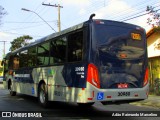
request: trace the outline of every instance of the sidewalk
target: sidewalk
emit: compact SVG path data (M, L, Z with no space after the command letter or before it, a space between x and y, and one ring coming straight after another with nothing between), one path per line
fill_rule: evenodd
M148 99L142 101L130 103L133 105L142 106L147 106L154 107L160 109L160 96L153 95L149 95Z

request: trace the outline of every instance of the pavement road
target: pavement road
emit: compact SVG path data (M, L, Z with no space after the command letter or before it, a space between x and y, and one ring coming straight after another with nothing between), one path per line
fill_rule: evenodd
M2 112L3 112L7 111L24 113L27 112L35 112L42 113L42 118L37 118L40 119L46 119L44 120L50 119L65 120L70 119L74 120L75 119L86 119L84 120L97 119L99 120L104 119L109 119L107 118L114 119L120 119L112 115L120 112L121 111L127 111L135 113L136 112L141 113L139 112L145 113L145 112L149 113L154 112L158 112L160 115L160 109L155 108L151 107L137 106L128 104L114 105L103 105L99 102L97 102L91 107L86 108L88 107L83 108L78 106L77 104L71 103L56 102L52 102L50 108L45 109L41 107L38 103L36 98L33 97L20 94L19 94L16 96L10 96L8 90L3 89L2 84L0 84L0 120L5 118L2 118ZM128 119L133 120L137 119L142 120L149 120L151 119L158 120L160 117L131 117ZM17 120L17 118L15 118L15 119ZM124 117L119 117L122 118ZM14 119L14 118L10 118L13 119Z

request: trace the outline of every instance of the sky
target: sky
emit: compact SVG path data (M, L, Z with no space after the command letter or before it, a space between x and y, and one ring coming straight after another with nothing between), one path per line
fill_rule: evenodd
M95 19L102 19L119 21L123 21L130 18L146 13L146 7L151 6L156 7L156 9L160 8L160 1L158 0L102 0L0 0L0 5L6 10L8 14L2 18L2 23L0 26L0 41L5 41L5 53L8 53L11 45L10 42L19 37L24 35L28 35L32 36L34 41L48 35L58 31L57 21L58 21L58 7L46 6L42 5L42 3L54 5L59 5L63 7L60 9L61 21L61 31L67 28L82 22L87 21L92 13L96 14ZM145 15L137 18L125 21L125 22L135 24L145 28L147 32L151 27L147 23L147 19L150 15ZM1 60L4 52L4 46L3 42L0 42L0 58ZM28 9L36 13L20 10L23 8ZM43 21L44 19L48 24Z

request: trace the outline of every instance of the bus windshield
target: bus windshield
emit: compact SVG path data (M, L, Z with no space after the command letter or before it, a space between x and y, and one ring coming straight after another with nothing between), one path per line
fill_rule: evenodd
M146 47L144 35L144 31L136 29L136 27L123 26L115 25L108 25L102 22L104 24L94 24L93 29L93 33L92 35L93 41L96 41L96 45L98 58L99 63L100 79L101 88L121 88L120 84L125 84L125 87L130 88L137 88L142 87L144 74L142 71L145 71L143 66L146 64L145 59L146 55L146 51L145 47Z

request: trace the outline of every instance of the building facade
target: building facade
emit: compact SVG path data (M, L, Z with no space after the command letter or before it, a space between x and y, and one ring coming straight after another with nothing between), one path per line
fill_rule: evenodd
M147 34L147 41L148 53L149 63L149 67L148 65L149 69L150 75L149 74L150 82L150 93L154 93L155 94L160 95L160 32L159 30L151 29Z

